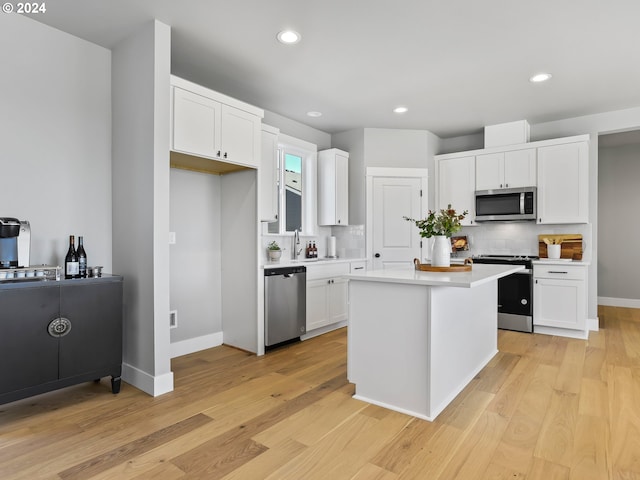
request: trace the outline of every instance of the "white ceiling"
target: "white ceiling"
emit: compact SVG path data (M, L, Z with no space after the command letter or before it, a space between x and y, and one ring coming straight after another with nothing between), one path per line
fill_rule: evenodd
M330 133L361 127L428 129L442 138L481 132L482 126L524 119L534 123L640 106L640 1L632 0L316 0L54 0L47 3L47 14L31 15L35 19L108 48L154 17L172 27L172 73L250 103ZM284 46L275 41L278 30L291 27L303 35L297 46ZM531 84L527 78L540 71L551 72L554 78L545 84ZM398 104L409 106L409 112L401 116L390 112ZM324 114L316 119L305 116L310 109Z

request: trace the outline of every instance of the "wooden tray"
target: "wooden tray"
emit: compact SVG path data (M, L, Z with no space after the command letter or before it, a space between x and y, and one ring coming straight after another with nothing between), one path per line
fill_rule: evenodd
M472 261L469 257L465 259L464 264L460 265L459 264L446 267L431 266L430 264L424 264L420 263L419 259L415 258L414 261L415 269L420 271L441 272L463 272L472 270Z

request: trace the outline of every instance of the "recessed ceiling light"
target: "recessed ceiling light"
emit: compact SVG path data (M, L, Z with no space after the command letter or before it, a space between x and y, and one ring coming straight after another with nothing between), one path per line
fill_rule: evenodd
M548 80L552 77L552 75L548 73L539 73L529 78L530 82L537 83L544 82Z
M406 113L408 110L408 108L404 106L399 106L393 109L394 114L395 113L400 114Z
M308 113L307 111L307 116L312 117L318 117L322 116L322 113L318 111L309 111Z
M301 35L299 33L292 30L286 30L278 32L277 37L278 41L284 44L294 44L298 43L301 39Z

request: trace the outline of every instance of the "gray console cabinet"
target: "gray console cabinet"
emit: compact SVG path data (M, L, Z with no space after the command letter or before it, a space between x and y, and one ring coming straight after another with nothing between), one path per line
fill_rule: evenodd
M0 405L23 398L72 385L111 376L112 393L118 393L120 389L122 364L123 277L109 275L102 278L8 284L0 285L0 323L2 330L0 337Z

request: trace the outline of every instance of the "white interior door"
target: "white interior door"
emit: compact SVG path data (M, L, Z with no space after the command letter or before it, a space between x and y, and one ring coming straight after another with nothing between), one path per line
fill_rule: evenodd
M371 226L370 231L372 263L374 269L386 268L403 264L410 265L415 257L422 260L422 253L421 238L418 230L413 223L405 220L404 216L416 219L423 218L426 214L426 177L394 177L374 176L371 183Z

